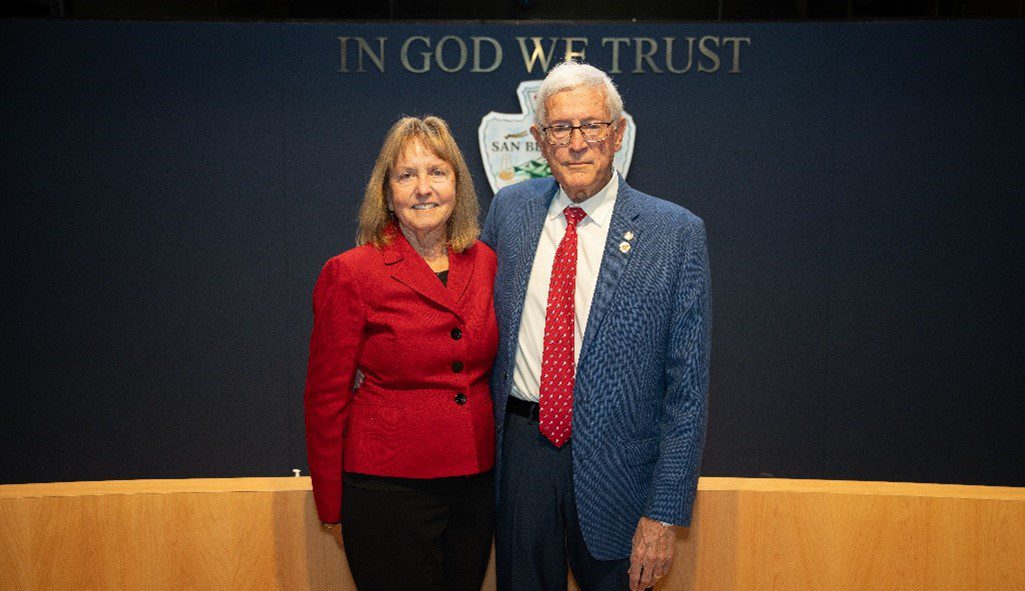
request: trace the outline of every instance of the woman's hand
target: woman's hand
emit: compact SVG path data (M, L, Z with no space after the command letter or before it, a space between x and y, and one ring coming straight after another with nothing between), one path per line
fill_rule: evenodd
M335 540L339 547L344 549L344 545L341 530L341 523L321 523L324 530L330 533Z

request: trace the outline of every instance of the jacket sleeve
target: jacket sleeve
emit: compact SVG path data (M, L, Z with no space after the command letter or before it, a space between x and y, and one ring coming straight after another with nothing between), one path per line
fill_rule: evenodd
M500 195L496 194L491 201L485 220L480 239L484 243L488 245L491 249L497 252L498 249L496 244L497 240L497 205Z
M362 347L367 310L357 287L354 273L336 257L325 265L314 289L313 300L314 319L304 400L307 449L316 506L320 519L325 522L340 522L342 485L342 462L345 431L355 371Z
M653 471L654 475L644 514L652 519L678 525L688 526L691 522L706 428L711 318L710 285L705 231L701 220L695 220L694 225L685 236L685 244L681 245L684 255L676 282L665 372L667 390L664 398L660 428L660 453Z

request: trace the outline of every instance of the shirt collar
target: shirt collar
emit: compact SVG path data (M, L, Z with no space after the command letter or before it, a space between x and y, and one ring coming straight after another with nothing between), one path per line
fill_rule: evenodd
M555 198L552 202L547 215L547 219L553 219L561 215L566 207L575 206L582 208L587 215L584 221L589 220L601 227L609 223L612 214L619 185L619 174L614 170L611 179L598 193L579 204L574 203L560 186Z

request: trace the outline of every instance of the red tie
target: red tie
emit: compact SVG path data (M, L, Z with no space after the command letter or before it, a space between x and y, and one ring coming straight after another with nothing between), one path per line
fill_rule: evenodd
M578 207L567 207L564 211L567 222L566 232L556 251L552 269L546 312L540 385L539 429L557 447L561 447L570 437L572 430L573 393L575 380L574 339L574 302L577 255L577 237L576 226L587 214Z

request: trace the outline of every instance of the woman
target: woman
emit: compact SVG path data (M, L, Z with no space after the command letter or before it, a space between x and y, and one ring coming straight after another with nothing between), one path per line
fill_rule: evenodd
M488 379L498 340L492 293L497 258L485 244L478 242L478 204L467 166L444 121L436 117L400 119L389 131L368 184L361 209L357 247L328 260L314 288L314 322L305 395L307 447L317 508L321 521L344 546L357 587L362 591L405 589L479 590L490 552L493 518L494 426ZM356 370L365 377L354 392Z

